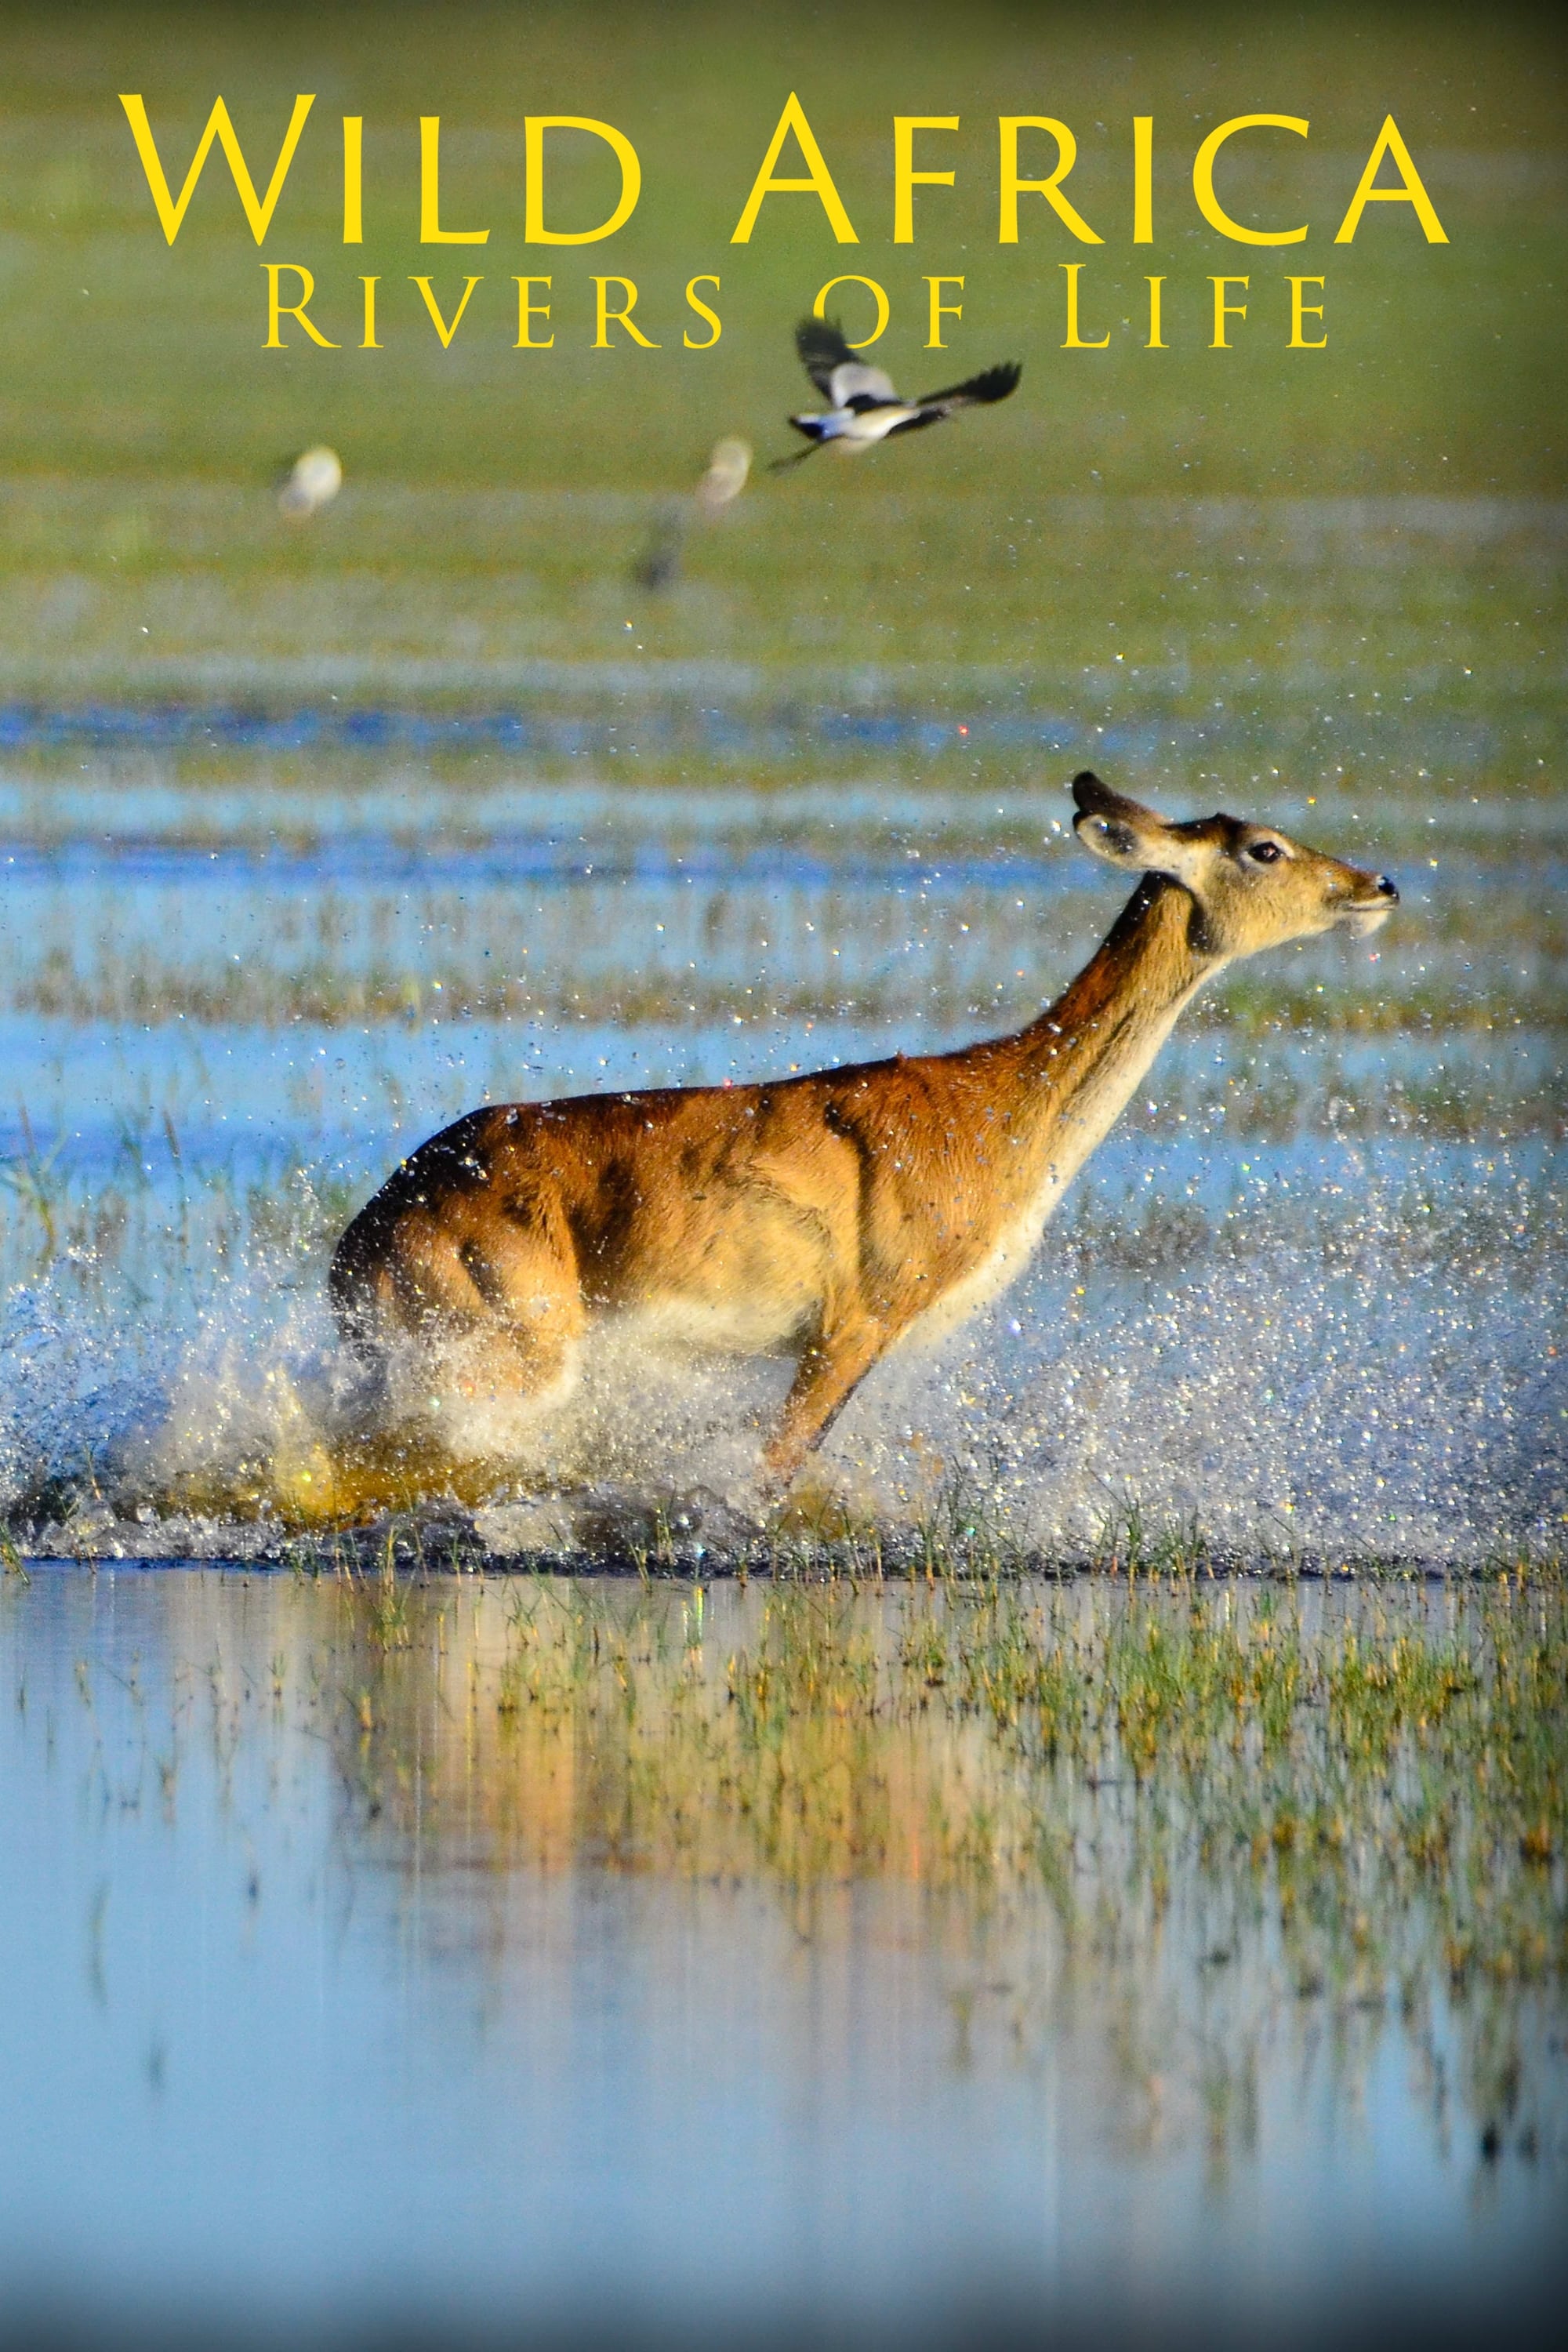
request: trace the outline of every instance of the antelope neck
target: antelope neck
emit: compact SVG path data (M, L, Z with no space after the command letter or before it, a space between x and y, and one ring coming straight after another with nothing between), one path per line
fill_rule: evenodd
M1058 1184L1064 1183L1096 1147L1150 1067L1186 1003L1226 959L1194 950L1195 903L1185 887L1163 877L1147 876L1089 962L1056 1002L1031 1024L998 1045L1016 1077L1015 1123L1034 1126Z

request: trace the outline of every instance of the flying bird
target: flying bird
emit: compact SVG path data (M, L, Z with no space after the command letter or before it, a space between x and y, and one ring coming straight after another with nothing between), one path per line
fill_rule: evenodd
M306 450L294 463L278 489L279 509L288 517L310 518L335 499L342 488L344 471L338 455L327 446L317 446Z
M900 399L885 372L859 362L837 324L813 316L802 321L795 333L797 350L810 379L831 405L826 412L792 415L787 421L808 439L808 448L774 462L774 468L800 462L816 447L833 443L845 454L855 454L891 436L932 425L969 405L992 404L1012 394L1021 378L1021 367L1012 362L994 366L959 384L909 401Z
M743 490L749 475L752 455L751 445L740 437L724 437L714 445L706 471L693 491L694 501L704 517L714 518Z
M744 489L751 470L752 445L738 437L724 437L714 446L706 470L690 493L668 506L655 527L646 553L639 559L633 575L639 587L655 592L670 584L679 572L688 529L693 521L714 522Z

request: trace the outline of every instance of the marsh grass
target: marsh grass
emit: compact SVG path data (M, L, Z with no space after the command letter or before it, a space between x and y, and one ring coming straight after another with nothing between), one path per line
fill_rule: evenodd
M564 762L557 790L530 756L333 753L26 751L3 783L17 896L0 950L0 1013L17 1055L12 1108L0 1118L0 1475L11 1531L98 1553L168 1543L279 1554L307 1528L358 1528L373 1549L382 1520L520 1499L497 1466L356 1460L323 1487L298 1400L336 1379L321 1276L335 1235L411 1142L477 1102L785 1072L996 1033L1026 1015L1091 946L1112 903L1068 850L1037 749L926 756L907 727L889 746L832 735L818 707L772 702L756 761L686 772L659 729L648 706L613 705L626 753L612 784ZM1498 1527L1559 1528L1552 1300L1561 1278L1563 1208L1542 1147L1560 1133L1561 921L1545 889L1560 831L1529 772L1504 821L1469 774L1379 796L1343 778L1290 817L1415 879L1375 963L1318 948L1232 977L1194 1015L1052 1228L1010 1332L984 1328L942 1400L879 1422L863 1446L858 1402L823 1475L730 1564L788 1573L903 1571L911 1546L930 1580L1097 1561L1120 1572L1238 1564L1305 1569L1393 1547L1474 1561ZM642 1526L569 1557L658 1574L692 1561L658 1487L690 1478L679 1441L658 1464ZM1234 1467L1215 1441L1243 1392L1263 1433L1248 1487L1256 1529L1238 1538ZM1383 1379L1355 1307L1375 1292L1398 1382L1393 1432L1371 1410ZM1164 1437L1128 1449L1100 1409L1140 1382ZM1309 1557L1291 1534L1325 1444L1339 1456ZM1232 735L1182 787L1205 805L1212 756L1262 791L1265 774ZM173 1411L184 1447L162 1485L120 1464L141 1462ZM1223 1560L1189 1518L1194 1502L1229 1531ZM935 677L910 674L907 695L941 700ZM1133 1470L1130 1500L1092 1485ZM1411 550L1383 550L1408 586ZM1326 1360L1313 1334L1347 1324Z
M1538 2130L1531 2001L1559 2002L1568 1969L1568 1771L1562 1696L1568 1675L1568 1597L1560 1573L1538 1569L1464 1585L1276 1586L1150 1570L1066 1584L926 1577L783 1579L748 1588L541 1580L415 1588L406 1647L336 1645L320 1667L356 1699L340 1719L360 1725L344 1775L384 1835L552 1872L588 1868L773 1891L805 1935L834 1891L890 1882L961 1917L1027 1937L1024 1975L1097 2008L1128 1999L1125 2063L1141 2087L1191 2076L1213 2163L1223 2169L1256 2131L1258 2051L1278 2012L1332 2016L1340 2065L1370 2063L1379 2019L1396 2014L1424 2066L1457 2034L1457 2091L1485 2146ZM1218 1970L1228 2024L1216 2042L1204 1987Z
M341 1637L319 1667L348 1693L371 1693L355 1773L395 1822L440 1840L442 1821L480 1822L496 1854L562 1869L586 1856L606 1867L774 1883L792 1895L878 1876L998 1900L1044 1889L1066 1927L1084 1928L1111 1872L1118 1914L1152 1937L1179 1889L1221 1948L1257 1938L1295 1991L1334 1987L1378 2000L1430 1970L1458 1998L1471 1985L1559 1981L1568 1973L1568 1765L1562 1695L1568 1683L1568 1587L1547 1569L1462 1585L1268 1586L1201 1575L1145 1536L1134 1574L1125 1510L1116 1528L1128 1573L1069 1584L838 1576L738 1587L542 1580L404 1582L384 1573L344 1582Z
M313 1264L346 1217L350 1188L326 1170L300 1168L284 1147L269 1151L239 1150L193 1166L184 1156L173 1112L165 1104L145 1117L119 1114L116 1146L108 1171L73 1161L64 1135L44 1154L32 1140L25 1105L18 1115L28 1138L20 1152L0 1154L0 1268L10 1281L64 1269L85 1290L119 1277L191 1288L213 1268Z
M1259 2096L1331 2048L1332 2096L1354 2108L1383 2035L1397 2036L1440 2137L1459 2115L1479 2151L1554 2147L1563 2087L1550 2041L1568 1982L1568 1589L1560 1568L1523 1560L1463 1581L1275 1582L1150 1565L1161 1531L1147 1521L1136 1573L1120 1504L1121 1570L1076 1580L845 1572L731 1580L457 1575L417 1526L386 1534L377 1556L340 1548L334 1573L121 1579L110 1651L58 1575L0 1582L0 1641L16 1647L17 1726L70 1711L89 1785L108 1768L121 1805L191 1806L207 1772L222 1795L300 1786L285 1756L328 1759L341 1810L332 1841L425 1891L457 1933L478 1904L486 1951L500 1952L521 1874L588 1883L596 1875L743 1898L733 1922L777 1908L805 1955L853 1917L914 1938L951 1972L957 2047L1016 2066L1088 2025L1113 2056L1119 2123L1139 2147L1190 2129L1221 2170L1256 2142ZM37 1612L68 1610L52 1700L29 1662L27 1629Z
M321 961L269 968L260 962L197 965L161 960L155 951L81 953L53 947L11 982L10 1003L17 1013L76 1024L282 1029L303 1024L329 1031L422 1025L434 1015L462 1024L525 1020L557 1024L606 1014L630 1024L681 1028L727 1015L745 989L731 956L706 958L703 968L678 975L629 968L597 974L585 998L581 971L519 976L485 969L493 950L476 939L467 956L447 955L437 973L377 962L357 970ZM1393 972L1373 996L1335 1003L1331 1028L1348 1036L1388 1037L1560 1032L1568 1022L1553 955L1540 971L1513 980L1505 993ZM902 945L861 915L839 958L846 969L828 977L769 975L764 985L767 1010L779 1020L805 1020L830 1011L874 1024L899 1017L907 999L889 967ZM1004 984L983 985L983 968L1004 962L1016 945L1018 931L990 909L990 922L969 924L962 956L943 939L922 942L923 1018L943 1024L995 1018ZM1328 1020L1321 982L1244 983L1229 980L1223 1007L1200 1007L1199 1021L1248 1040L1306 1031Z

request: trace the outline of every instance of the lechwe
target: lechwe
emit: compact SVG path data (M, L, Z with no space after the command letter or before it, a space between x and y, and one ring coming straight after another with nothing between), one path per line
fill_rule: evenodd
M910 1330L954 1322L1017 1275L1070 1179L1106 1134L1194 992L1230 961L1337 926L1369 932L1398 900L1392 881L1302 846L1275 830L1224 815L1174 824L1084 772L1075 780L1076 831L1086 849L1142 877L1103 944L1055 1004L1019 1033L941 1055L886 1060L744 1087L664 1090L482 1108L421 1145L353 1221L336 1251L330 1285L342 1328L356 1346L413 1370L386 1383L389 1414L418 1422L458 1456L494 1450L509 1421L568 1391L587 1330L613 1318L717 1350L792 1357L795 1377L763 1460L770 1485L787 1483L872 1365Z

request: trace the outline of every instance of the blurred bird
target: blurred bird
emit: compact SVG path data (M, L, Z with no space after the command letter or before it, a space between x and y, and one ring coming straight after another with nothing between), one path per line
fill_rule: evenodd
M969 405L994 404L1010 395L1021 379L1021 367L1011 362L993 367L962 383L908 402L900 398L885 372L858 362L836 323L812 317L800 322L795 339L804 366L818 390L833 405L826 412L791 415L788 421L809 440L807 448L773 462L773 470L802 461L816 447L833 443L845 454L855 454L891 436L931 425Z
M713 518L742 491L748 479L752 454L751 445L740 437L724 437L714 445L707 468L692 495L704 516Z
M707 468L692 491L665 510L634 573L638 585L652 592L668 585L679 571L688 529L693 520L713 521L742 493L749 477L752 453L750 443L737 437L725 437L713 446Z
M337 496L342 485L343 472L340 458L331 448L321 445L308 449L297 458L279 489L279 510L289 517L307 518L320 511Z

